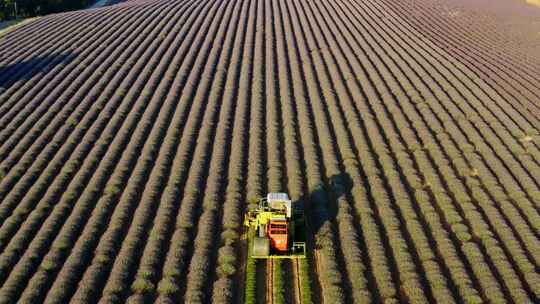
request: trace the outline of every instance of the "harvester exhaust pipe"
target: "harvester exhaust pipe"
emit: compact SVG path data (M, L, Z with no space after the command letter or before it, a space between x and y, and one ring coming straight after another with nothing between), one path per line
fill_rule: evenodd
M259 235L257 236L262 237L266 237L266 225L260 225L259 230Z

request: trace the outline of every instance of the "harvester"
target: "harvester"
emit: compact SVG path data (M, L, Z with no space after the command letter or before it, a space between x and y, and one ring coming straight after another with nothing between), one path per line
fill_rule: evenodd
M269 193L266 198L261 198L258 203L249 205L245 218L244 223L249 229L248 233L250 256L253 258L263 259L274 258L306 258L305 227L304 211L297 204L293 204L286 193Z

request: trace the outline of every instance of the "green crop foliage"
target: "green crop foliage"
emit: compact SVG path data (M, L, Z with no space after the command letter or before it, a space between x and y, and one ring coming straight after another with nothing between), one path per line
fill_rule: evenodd
M301 259L300 261L299 259L300 267L300 285L302 300L301 298L302 303L308 304L313 303L312 294L311 283L309 275L309 264L308 259Z
M246 264L246 270L244 302L246 304L256 304L256 260L248 256ZM248 248L252 247L251 246L251 240L248 244Z
M256 273L255 271L256 263L255 259L249 257L246 266L246 270L245 293L245 298L244 300L245 304L255 304L256 302Z
M272 290L273 298L273 302L277 304L285 304L285 282L283 272L283 263L280 259L273 261L273 274L266 274L269 275L273 275L273 292Z

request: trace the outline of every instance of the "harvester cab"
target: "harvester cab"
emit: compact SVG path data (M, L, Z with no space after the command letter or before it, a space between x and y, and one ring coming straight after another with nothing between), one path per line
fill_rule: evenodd
M306 254L305 237L305 223L303 210L294 205L286 193L269 193L266 197L259 200L258 204L250 205L246 214L244 224L249 228L248 235L250 242L250 255L254 258L305 258Z

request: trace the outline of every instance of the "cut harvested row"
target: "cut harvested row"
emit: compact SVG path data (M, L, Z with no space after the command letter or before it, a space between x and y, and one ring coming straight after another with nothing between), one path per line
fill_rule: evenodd
M266 289L265 303L269 304L273 304L274 302L274 283L273 285L274 279L274 260L270 259L266 261L266 266L265 270L266 274L266 284L265 291Z

